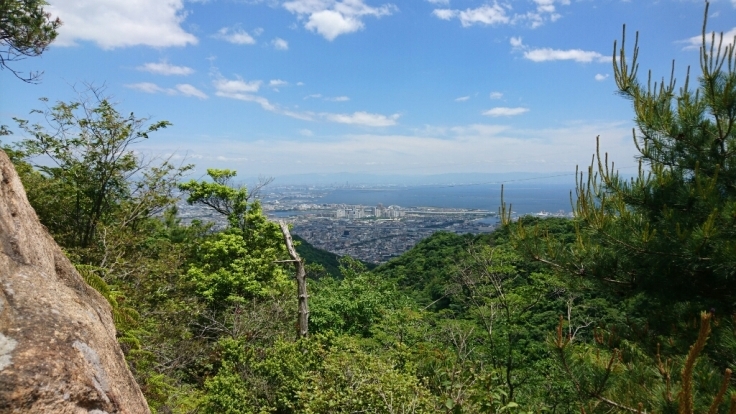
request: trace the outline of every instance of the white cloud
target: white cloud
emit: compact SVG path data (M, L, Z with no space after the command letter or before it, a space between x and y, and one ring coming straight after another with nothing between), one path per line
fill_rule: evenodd
M522 51L524 58L536 62L540 62L562 60L570 60L582 63L599 62L610 62L611 58L594 51L586 51L579 49L559 50L561 49L541 48L533 49L523 44L521 37L511 37L510 42L513 49L518 51Z
M256 43L255 39L242 28L234 27L233 28L223 27L216 33L213 37L235 44L246 44L251 45Z
M314 134L311 130L307 129L301 129L299 132L301 135L310 137L314 135Z
M351 99L350 98L346 96L326 97L319 93L315 94L312 94L308 95L303 98L304 100L313 99L321 99L326 101L337 102L343 102L348 101Z
M507 116L513 116L520 115L529 111L529 108L517 107L513 108L507 107L496 107L491 109L484 112L483 111L483 115L494 117Z
M602 81L608 78L609 76L609 74L596 74L595 76L595 80L598 81Z
M477 23L488 25L509 23L509 18L506 14L506 12L502 7L495 3L492 5L485 5L475 9L468 9L457 13L463 27L468 27Z
M555 4L556 3L567 5L571 4L569 0L533 0L536 5L536 10L531 10L521 14L516 14L513 19L514 23L526 21L533 29L543 25L547 21L555 22L562 17L557 11Z
M436 5L449 5L451 1L447 0L426 0L430 3Z
M289 110L271 102L267 99L261 96L255 94L259 90L263 83L261 80L249 81L245 81L239 77L235 79L227 79L217 74L212 83L216 90L215 95L221 97L256 103L263 109L267 111L276 113L298 119L305 120L313 120L312 114L307 112L297 112ZM277 80L272 80L269 85L273 82L277 84L285 81Z
M698 35L679 42L687 45L683 48L686 50L695 50L699 49L702 45L702 35ZM730 30L723 33L723 49L728 45L732 45L736 36L736 26ZM706 41L708 47L712 38L712 34L707 34ZM718 45L720 37L720 33L716 33L716 46ZM735 8L736 6L736 0L732 0Z
M396 124L399 114L389 116L359 111L352 114L322 113L317 114L307 111L296 111L285 108L278 104L274 103L263 97L256 94L263 84L261 80L251 81L246 81L240 78L228 79L216 72L212 83L216 90L215 95L220 97L255 103L261 106L264 110L302 120L313 121L317 116L327 121L352 125L371 126L391 126ZM140 84L136 88L140 90L146 89L155 90L156 85L150 84ZM269 86L287 84L283 80L276 79L269 82ZM326 98L338 101L343 101L350 98L344 97ZM304 98L322 98L322 94L314 94Z
M367 133L332 136L328 139L306 139L298 134L259 140L248 140L246 136L226 140L214 138L194 142L181 150L200 155L221 168L247 168L240 164L224 165L215 161L216 156L247 157L253 175L262 174L278 176L308 172L337 173L346 171L374 173L431 174L455 172L509 172L516 171L549 173L570 172L569 182L572 187L575 182L575 165L589 166L591 154L595 152L595 136L601 135L601 147L623 172L636 172L636 149L631 143L630 121L623 122L574 124L556 128L531 129L527 128L520 129L491 124L465 125L454 127L428 127L445 133L418 131L414 134ZM160 152L170 151L169 147L152 141L146 145L160 145ZM299 160L293 163L283 163L284 159ZM314 136L319 137L320 133L315 131Z
M158 93L165 92L165 89L160 87L154 83L146 82L140 82L142 83L129 84L125 85L126 87L147 93Z
M279 38L275 38L271 41L273 46L276 50L287 50L289 49L289 45L287 41L283 39Z
M207 99L208 97L207 95L195 87L189 84L176 84L176 90L181 94L185 96L189 96L196 97L202 99Z
M272 87L277 87L284 86L288 85L288 82L285 81L280 79L269 80L269 86Z
M593 51L586 51L579 49L562 50L546 48L542 48L538 49L531 49L524 52L524 57L535 62L540 62L560 60L571 60L582 63L599 62L606 62L610 60L610 58Z
M180 27L186 16L183 0L78 0L76 1L55 1L45 7L45 11L62 20L64 25L59 29L59 35L53 45L60 46L74 46L79 41L90 41L105 49L142 45L156 47L184 46L197 43L197 38Z
M297 15L300 20L304 22L304 27L323 36L327 40L331 41L341 35L358 31L364 28L363 17L367 16L380 17L390 15L398 9L393 4L386 4L379 7L372 7L365 4L363 0L292 0L284 3L283 7L292 13Z
M395 125L400 115L396 114L389 116L359 111L352 114L341 114L325 113L321 115L330 122L376 127L391 126Z
M490 25L507 24L526 23L533 28L537 28L548 21L555 22L563 16L556 9L556 4L566 5L570 5L570 0L532 0L536 8L520 13L511 13L512 7L509 3L500 4L496 1L481 6L476 8L468 8L464 10L446 8L433 10L433 14L438 18L444 20L459 19L463 27L469 27L476 24ZM438 0L427 0L434 4L448 5L450 1Z
M491 100L492 99L500 99L504 96L503 95L501 92L497 92L493 91L495 92L491 92L489 96Z
M435 16L443 20L449 20L453 18L459 18L462 26L467 27L477 24L492 25L509 23L510 19L503 7L494 2L494 5L486 5L473 9L460 10L444 9L436 9L432 12Z
M137 70L144 71L156 74L167 75L180 75L184 76L189 75L195 72L193 69L185 66L180 66L172 65L164 61L165 62L153 63L147 63L143 65L136 68Z
M466 101L470 99L470 96L462 96L464 97L459 97L454 100L457 102L462 102Z
M231 80L218 76L213 82L219 96L224 96L241 93L251 93L258 92L263 82L259 80L247 82L238 77L238 78Z
M178 95L192 97L196 97L200 99L207 99L208 97L206 94L190 84L178 84L173 88L164 88L149 82L138 83L125 85L125 87L143 92L152 94L161 93L169 95Z
M435 9L432 13L437 17L440 19L445 20L449 20L453 18L457 15L458 10L444 9Z

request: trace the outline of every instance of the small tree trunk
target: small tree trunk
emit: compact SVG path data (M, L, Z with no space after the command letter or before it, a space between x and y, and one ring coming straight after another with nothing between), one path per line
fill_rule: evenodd
M299 337L308 337L308 321L309 313L306 274L304 263L296 251L287 225L283 221L279 221L280 227L283 234L288 251L295 268L298 291L298 333Z

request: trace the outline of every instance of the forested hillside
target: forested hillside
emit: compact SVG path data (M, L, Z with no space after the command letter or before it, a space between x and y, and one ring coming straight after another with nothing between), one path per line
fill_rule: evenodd
M676 88L674 80L646 85L637 78L637 46L616 45L615 78L620 94L632 102L636 126L632 143L639 149L640 172L632 179L622 179L601 147L589 169L579 175L574 219L512 218L502 205L503 226L493 234L481 236L436 233L403 255L372 270L353 258L339 258L302 243L298 250L308 267L309 336L297 335L297 291L292 262L278 224L268 220L248 189L236 184L236 171L210 169L205 180L183 180L190 167L165 160L146 160L133 150L136 143L153 138L167 124L120 113L100 90L90 89L73 102L57 102L39 110L47 124L18 120L26 139L4 148L16 166L38 216L90 284L110 301L121 347L153 411L160 413L469 413L576 412L736 413L736 387L730 373L736 364L736 65L733 43L704 36L699 74ZM228 228L215 232L208 223L181 224L175 206L177 194L227 217Z

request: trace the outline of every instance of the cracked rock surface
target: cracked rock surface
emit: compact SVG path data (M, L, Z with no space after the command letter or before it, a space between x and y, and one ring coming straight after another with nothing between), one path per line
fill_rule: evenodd
M0 413L110 414L117 413L144 414L150 412L146 402L128 367L117 341L109 304L100 294L87 285L40 222L29 203L19 178L7 155L0 149Z

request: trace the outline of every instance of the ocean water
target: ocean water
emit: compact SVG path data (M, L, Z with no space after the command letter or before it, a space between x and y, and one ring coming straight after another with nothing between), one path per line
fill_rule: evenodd
M494 184L483 184L479 185L433 186L424 186L384 189L336 189L316 201L320 203L339 203L369 206L374 206L381 202L384 206L397 205L404 207L431 207L477 209L497 211L501 203L501 186ZM574 189L573 185L550 184L546 185L536 184L505 184L504 189L504 202L512 204L512 210L519 214L536 213L541 211L556 212L563 210L567 212L571 212L570 191Z

